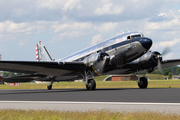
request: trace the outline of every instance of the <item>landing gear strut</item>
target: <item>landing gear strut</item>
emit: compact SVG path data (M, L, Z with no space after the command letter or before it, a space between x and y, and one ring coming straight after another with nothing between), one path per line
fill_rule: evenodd
M90 70L88 71L84 71L84 75L82 74L81 74L83 78L83 80L86 86L87 90L95 90L96 88L96 83L94 79L94 75ZM92 79L89 79L90 78Z
M51 82L47 87L48 90L51 90L52 89L52 85L54 81L51 81Z
M87 90L95 90L96 88L96 83L94 79L90 79L89 78L88 83L86 86Z

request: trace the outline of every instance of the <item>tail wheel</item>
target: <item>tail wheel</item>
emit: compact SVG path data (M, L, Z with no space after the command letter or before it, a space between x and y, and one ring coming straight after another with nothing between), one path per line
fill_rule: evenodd
M141 77L138 83L139 88L143 89L147 88L148 84L147 78L143 77Z
M47 88L49 90L53 89L52 88L52 85L48 85Z
M88 85L86 85L87 90L95 90L96 88L96 83L94 79L89 79L88 81Z

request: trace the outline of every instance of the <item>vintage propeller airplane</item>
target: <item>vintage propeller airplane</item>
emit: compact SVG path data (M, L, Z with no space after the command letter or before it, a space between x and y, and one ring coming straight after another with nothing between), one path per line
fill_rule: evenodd
M0 70L14 72L27 73L28 75L12 77L3 79L6 82L29 82L33 80L40 81L48 81L52 82L46 88L51 91L53 82L58 81L65 81L79 79L83 79L86 86L87 90L96 90L96 83L93 76L102 75L123 74L138 73L145 70L148 72L152 72L154 69L158 68L162 73L162 68L170 66L180 65L180 59L168 60L163 60L161 56L167 53L167 50L161 54L156 51L149 51L152 45L152 39L145 37L142 33L136 32L130 32L128 33L124 33L120 35L111 38L93 46L87 48L75 53L70 55L63 59L57 61L52 59L47 51L47 49L43 46L41 42L37 44L36 49L36 57L37 61L3 61L5 60L0 61ZM138 84L139 88L147 88L148 82L146 77L141 77L138 74ZM48 60L48 55L51 60Z

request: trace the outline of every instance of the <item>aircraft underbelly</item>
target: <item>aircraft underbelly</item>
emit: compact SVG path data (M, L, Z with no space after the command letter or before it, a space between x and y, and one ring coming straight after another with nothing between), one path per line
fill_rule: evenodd
M102 74L105 75L111 75L124 74L128 74L132 72L129 72L129 69L115 69L110 71L109 71L105 73Z
M57 81L70 80L74 80L72 79L79 77L77 76L58 76L54 79Z

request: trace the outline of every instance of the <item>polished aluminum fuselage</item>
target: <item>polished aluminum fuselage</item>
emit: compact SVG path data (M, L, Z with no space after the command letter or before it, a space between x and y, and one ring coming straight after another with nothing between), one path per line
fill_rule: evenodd
M127 62L131 62L131 61L136 59L143 55L143 54L147 52L145 48L143 48L143 47L139 41L135 41L131 40L129 41L127 40L127 36L131 35L140 34L142 33L126 33L109 39L96 45L90 47L82 50L71 55L59 61L65 62L80 61L82 61L89 56L100 51L107 53L110 56L111 60L115 58L124 56L126 57L125 60Z
M143 35L141 38L135 39L127 40L127 36L136 35L136 34L140 34L142 33L134 32L132 33L127 33L116 36L98 44L82 50L71 55L59 61L63 62L82 61L91 55L96 53L99 52L104 52L108 54L110 58L110 65L108 66L103 74L119 74L124 73L125 70L126 72L126 69L123 69L123 66L137 59L143 55L147 52L149 48L148 49L143 46L141 40L142 38L143 40ZM59 75L58 80L62 79L61 78ZM66 78L62 78L63 81ZM77 75L73 76L76 77L77 77ZM72 78L71 74L69 77L71 76ZM68 80L68 75L67 78Z

